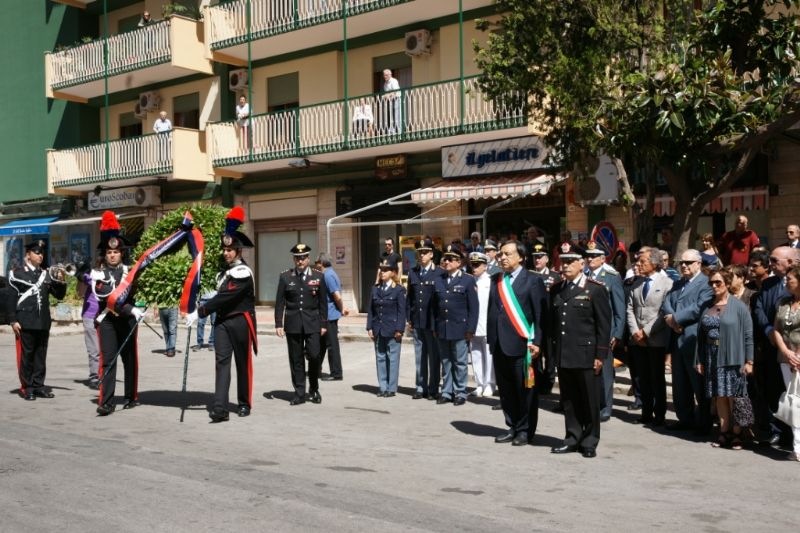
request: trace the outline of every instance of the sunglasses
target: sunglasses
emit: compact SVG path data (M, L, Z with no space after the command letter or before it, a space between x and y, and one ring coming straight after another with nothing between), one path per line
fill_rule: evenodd
M780 261L780 258L776 257L769 257L769 262L772 263L776 263Z
M682 266L687 266L699 262L695 260L682 260L678 263Z
M709 282L709 286L716 287L724 285L724 281L720 280L710 280Z

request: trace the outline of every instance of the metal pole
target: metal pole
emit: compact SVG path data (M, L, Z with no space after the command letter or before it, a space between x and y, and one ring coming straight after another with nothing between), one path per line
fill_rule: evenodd
M344 133L345 149L349 146L349 129L350 124L349 117L349 99L348 76L348 49L347 26L347 20L349 8L349 0L344 0L343 9L343 50L344 56L343 60L344 78L343 82L344 100L344 109L343 113L344 125Z
M187 327L187 338L185 350L183 373L182 387L181 392L186 394L187 386L187 379L188 371L189 355L192 326ZM184 414L187 406L182 407L180 421L182 423L184 419Z
M104 29L103 46L104 68L104 112L105 134L105 180L107 184L110 180L110 139L109 96L108 78L109 62L109 49L108 45L109 29L108 17L107 0L103 0L103 19Z
M465 105L464 66L463 34L463 0L459 0L459 53L460 75L460 131L463 132L464 125ZM484 235L485 233L485 227L484 229Z
M247 137L249 160L253 161L253 124L252 120L254 105L252 98L252 86L253 82L252 73L252 54L251 50L252 42L251 26L252 26L251 0L247 0L246 7L247 41L248 83L247 85L248 97L247 97L249 109L248 117L246 118L247 128Z

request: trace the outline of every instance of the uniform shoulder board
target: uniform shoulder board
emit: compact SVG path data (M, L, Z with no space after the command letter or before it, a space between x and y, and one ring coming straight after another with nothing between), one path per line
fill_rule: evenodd
M603 264L603 270L608 273L614 275L620 275L618 271L612 266L607 264Z
M605 285L601 282L587 277L586 280L589 283L605 288Z
M292 269L290 268L287 269L281 272L281 275L289 273Z
M233 278L239 279L243 279L251 276L252 274L250 270L247 266L243 265L239 265L234 267L229 270L229 275Z

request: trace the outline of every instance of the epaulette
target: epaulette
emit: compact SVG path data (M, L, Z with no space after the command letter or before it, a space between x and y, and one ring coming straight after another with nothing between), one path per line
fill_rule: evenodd
M281 275L288 273L293 269L289 268L281 272Z
M229 270L228 273L232 278L241 279L253 276L251 270L245 265L237 265Z
M589 278L587 276L586 281L588 282L599 286L605 288L605 285L601 282L591 278Z

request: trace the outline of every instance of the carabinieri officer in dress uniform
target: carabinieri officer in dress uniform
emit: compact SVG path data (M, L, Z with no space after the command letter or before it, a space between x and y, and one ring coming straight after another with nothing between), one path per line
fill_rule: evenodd
M138 406L138 351L137 332L133 331L137 326L137 321L146 311L127 302L117 309L107 309L107 300L127 275L129 269L123 263L123 255L129 245L120 234L120 226L115 214L107 210L103 215L100 228L101 238L98 248L102 256L102 265L91 272L92 289L98 300L99 304L96 326L100 351L100 364L99 369L100 381L97 412L99 416L107 416L115 411L114 398L116 383L117 357L121 358L125 372L125 402L122 409L128 409ZM132 293L126 301L130 302L135 301Z
M309 267L309 255L312 248L300 242L291 249L295 267L281 273L277 290L275 309L276 334L280 337L286 336L289 355L291 374L295 392L294 398L290 401L290 405L298 405L305 402L305 356L308 356L309 400L314 403L321 404L322 398L319 392L319 359L321 335L325 335L327 322L327 291L323 275Z
M551 449L552 453L560 454L579 451L585 458L595 457L600 435L600 404L602 400L603 388L601 373L603 364L607 360L611 335L611 308L609 298L604 285L589 278L584 274L585 262L581 251L571 243L565 242L560 247L561 268L563 280L551 288L551 316L553 351L557 364L561 398L564 410L566 435L562 444Z
M45 388L46 360L51 320L49 305L49 294L61 300L66 294L66 279L52 279L47 269L42 268L46 246L45 241L37 240L26 245L24 264L16 268L9 274L9 284L17 293L11 293L16 303L9 305L9 321L16 336L17 365L20 382L19 394L26 400L34 400L38 397L43 398L54 398L53 393Z
M234 207L226 216L226 227L220 241L225 265L218 275L217 294L186 317L186 326L191 326L197 318L203 318L215 313L214 331L215 367L215 391L213 405L209 415L213 423L229 420L228 402L231 377L231 358L235 360L237 376L237 415L244 418L250 414L252 406L253 352L257 353L257 335L255 310L254 277L252 271L242 258L242 249L254 247L252 241L237 228L244 222L244 212L241 207Z
M447 246L443 255L446 273L436 280L433 308L440 354L443 368L443 383L442 392L436 404L442 404L452 401L456 406L464 404L467 396L466 389L468 374L468 345L475 333L479 317L479 301L475 279L461 269L463 257L458 247L452 244Z

